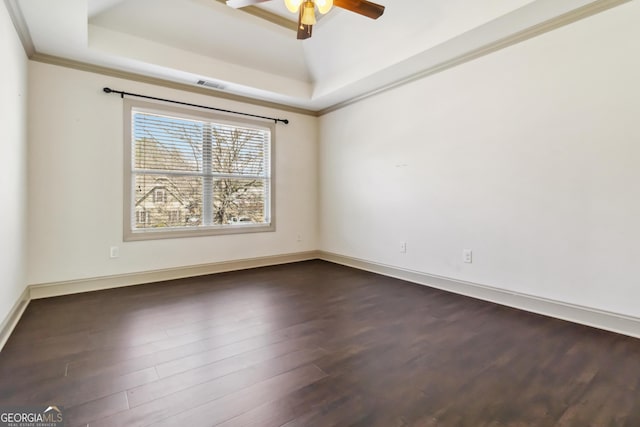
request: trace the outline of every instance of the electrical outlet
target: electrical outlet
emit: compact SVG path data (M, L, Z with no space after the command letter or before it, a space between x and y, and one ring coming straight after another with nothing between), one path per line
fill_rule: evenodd
M406 253L407 251L407 243L404 241L400 243L399 249L400 253Z
M297 242L302 242L302 238L301 234L297 234Z
M463 249L463 262L466 263L472 263L472 250L470 249Z
M119 247L115 246L111 246L113 247L110 247L110 258L118 258L119 256Z

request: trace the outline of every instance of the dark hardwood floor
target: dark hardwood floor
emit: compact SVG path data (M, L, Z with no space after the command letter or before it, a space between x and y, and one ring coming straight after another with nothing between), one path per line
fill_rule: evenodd
M282 426L291 427L330 426L468 426L472 427L561 426L640 426L640 340L540 316L321 261L300 263L32 301L0 356L0 404L63 404L68 426Z

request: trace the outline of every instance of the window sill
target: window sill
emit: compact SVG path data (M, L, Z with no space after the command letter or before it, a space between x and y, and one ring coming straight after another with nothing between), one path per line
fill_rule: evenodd
M214 226L210 226L194 228L189 227L168 229L164 228L154 228L125 231L123 238L124 241L136 241L177 238L200 237L206 236L227 235L266 232L271 232L275 231L275 223L269 224L253 224Z

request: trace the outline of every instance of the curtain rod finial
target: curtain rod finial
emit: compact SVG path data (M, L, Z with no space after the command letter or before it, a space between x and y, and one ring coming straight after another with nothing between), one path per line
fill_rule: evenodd
M104 90L103 91L106 93L110 93L113 91L110 88L106 87L102 89Z

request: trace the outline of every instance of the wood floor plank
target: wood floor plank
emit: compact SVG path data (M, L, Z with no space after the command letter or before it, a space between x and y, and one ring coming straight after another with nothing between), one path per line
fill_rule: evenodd
M190 337L183 335L177 338L173 337L151 343L143 344L126 348L106 349L86 352L75 356L68 369L68 374L72 376L78 375L80 376L99 371L127 360L134 359L155 354L158 362L166 361L218 347L251 338L261 334L270 333L274 326L261 324L250 325L242 329L223 332L219 334L206 335L198 337Z
M41 362L34 363L18 368L13 367L13 363L9 360L6 364L4 356L0 351L0 404L13 404L18 405L28 399L31 393L41 384L55 381L65 376L66 358L57 360L48 360ZM13 355L7 358L20 357Z
M337 401L343 401L346 389L351 392L352 385L339 377L327 376L313 383L292 392L282 398L265 403L226 421L222 423L217 427L277 427L297 421L302 426L313 416L324 412L328 412L335 406Z
M325 350L304 348L305 344L300 339L283 342L225 359L158 380L142 386L132 388L127 392L131 408L142 404L174 393L208 381L217 378L252 367L264 362L273 363L272 359L280 357L293 358L301 364L313 362L325 354ZM289 366L295 367L295 364Z
M74 426L78 426L87 425L93 419L97 417L104 417L127 410L128 406L125 392L121 392L98 399L70 408L65 408L64 416L65 418L65 425Z
M84 358L80 361L69 363L68 370L68 376L92 376L98 374L105 374L120 375L154 366L161 366L162 376L170 375L164 372L165 364L168 364L166 370L174 373L189 369L181 367L186 365L188 359L193 367L212 362L221 358L228 357L248 351L286 339L291 336L295 336L296 330L308 330L312 326L305 324L300 324L282 327L269 324L268 326L249 328L245 331L227 334L174 347L152 351L144 351L142 356L130 358L122 355L115 358L108 358L98 357L91 359ZM180 360L185 360L185 365L181 364ZM172 361L178 361L171 365Z
M107 418L97 420L91 424L96 426L137 425L147 425L144 423L155 423L179 413L205 404L211 401L220 399L228 395L233 395L254 386L291 371L298 372L299 367L316 359L323 354L323 350L316 350L296 352L272 359L206 382L193 385L187 388L133 407L129 411ZM140 400L149 400L144 397ZM319 370L315 366L313 370Z
M640 426L640 340L469 298L321 261L310 261L32 301L0 354L0 405L64 404L69 425L124 426L168 425L187 426L324 427L328 426L397 427L403 426L542 427Z
M118 376L108 375L91 377L89 381L87 378L64 377L56 381L49 382L37 388L29 396L28 401L41 403L56 402L65 407L73 407L94 400L131 389L131 388L140 387L158 380L156 369L152 367Z
M210 425L214 426L241 414L256 406L256 402L269 402L280 398L292 392L326 377L326 374L314 365L310 364L287 372L213 401L186 411L178 413L154 425L161 426L171 426Z
M303 337L311 330L311 325L315 322L309 322L309 324L303 324L296 328L300 332L296 333L294 328L288 328L284 331L280 331L252 339L245 340L214 349L209 351L203 352L162 363L155 365L159 376L162 378L202 366L217 362L217 361L258 349L283 341L290 337L296 338Z

